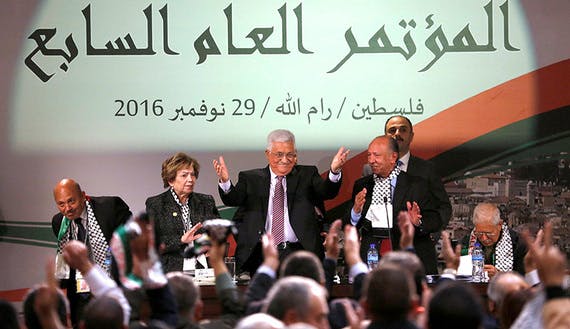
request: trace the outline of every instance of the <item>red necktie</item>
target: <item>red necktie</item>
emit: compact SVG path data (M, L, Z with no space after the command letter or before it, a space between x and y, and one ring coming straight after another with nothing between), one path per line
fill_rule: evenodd
M273 237L274 241L276 245L284 241L284 190L282 182L284 176L276 176L277 180L273 196L272 205L272 220L271 233Z

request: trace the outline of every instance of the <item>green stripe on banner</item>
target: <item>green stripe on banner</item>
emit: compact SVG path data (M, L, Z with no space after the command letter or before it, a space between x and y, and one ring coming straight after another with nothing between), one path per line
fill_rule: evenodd
M45 223L34 223L34 226L29 225L30 221L24 224L17 222L10 222L10 224L6 224L9 222L2 222L0 225L0 237L5 241L12 239L22 239L40 241L37 243L55 243L56 239L53 233L51 226L39 225Z
M32 245L46 247L55 247L57 240L53 234L51 223L47 222L15 221L2 221L0 224L0 242L6 242L19 244ZM236 207L229 207L221 206L218 207L221 218L228 219L232 219L237 209Z
M37 246L41 247L54 248L58 247L56 243L51 243L38 241L30 240L25 240L12 238L0 237L0 242L11 243L23 245Z
M237 207L227 207L221 206L223 207L218 207L218 208L221 218L231 220L237 210Z

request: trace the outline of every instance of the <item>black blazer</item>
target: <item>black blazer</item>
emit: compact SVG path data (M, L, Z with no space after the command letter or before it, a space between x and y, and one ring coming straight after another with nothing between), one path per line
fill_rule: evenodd
M411 155L408 164L406 174L414 176L419 176L427 181L429 190L442 220L442 229L445 229L450 220L452 213L452 207L447 193L440 177L433 162ZM372 174L372 170L367 163L363 168L363 177Z
M271 174L268 165L267 167L240 172L236 185L232 185L227 194L219 189L220 196L225 206L235 206L239 207L234 217L239 232L237 237L236 260L237 267L241 269L253 254L251 266L247 265L243 269L253 272L262 261L258 243L265 231L265 227L269 202ZM338 194L341 182L333 183L327 178L323 179L315 166L309 166L295 165L291 172L286 176L287 192L287 204L290 223L296 235L304 249L315 253L320 260L323 256L320 235L320 227L319 217L314 207L322 207L323 200L333 199Z
M414 239L414 247L419 258L422 260L427 274L437 274L437 261L434 244L429 234L441 230L442 221L434 205L434 203L428 190L428 185L426 181L420 177L408 175L406 172L401 172L398 177L393 197L393 218L395 222L390 232L392 245L394 250L399 250L399 242L401 234L396 222L399 211L407 210L406 201L416 201L420 208L422 216L422 226L416 227ZM373 174L359 179L354 184L353 192L349 210L344 218L344 224L350 224L350 212L354 204L355 196L364 188L368 189L360 220L357 225L361 238L361 256L364 261L366 260L366 253L370 243L378 242L372 236L372 229L370 221L364 218L371 204L374 184Z
M187 244L181 243L180 239L185 232L182 216L182 212L171 193L170 188L168 190L158 195L149 198L145 201L147 214L154 220L155 238L156 245L159 252L164 272L179 271L183 271L183 252ZM214 198L210 195L193 192L189 197L189 216L193 226L208 219L221 218L215 204ZM160 248L160 244L164 244L164 248Z
M407 172L410 175L422 177L427 181L429 191L442 220L442 225L441 229L445 229L449 223L452 213L452 207L447 193L442 182L441 178L437 173L434 163L415 156L411 155L408 163Z
M113 232L121 225L125 223L130 218L132 214L128 206L120 197L112 196L104 196L100 197L88 197L98 223L106 239L107 243L111 240ZM52 217L52 228L57 239L63 217L62 213L58 213Z

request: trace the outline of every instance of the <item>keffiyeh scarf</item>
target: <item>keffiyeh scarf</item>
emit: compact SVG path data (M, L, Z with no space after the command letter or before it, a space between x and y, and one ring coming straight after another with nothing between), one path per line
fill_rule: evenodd
M89 257L97 264L109 274L110 272L110 265L106 261L106 257L109 250L109 247L102 231L97 221L88 197L87 198L86 202L87 216L87 233L85 243L89 252ZM58 236L57 255L58 258L62 258L62 252L64 247L72 238L72 227L71 222L68 218L64 217L62 221ZM56 261L56 276L60 279L69 279L69 267L64 262Z

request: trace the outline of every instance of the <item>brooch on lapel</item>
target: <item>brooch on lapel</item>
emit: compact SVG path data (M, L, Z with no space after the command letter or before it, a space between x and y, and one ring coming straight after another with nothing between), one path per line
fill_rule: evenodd
M178 215L178 213L177 212L173 212L172 215L173 217L177 217Z

